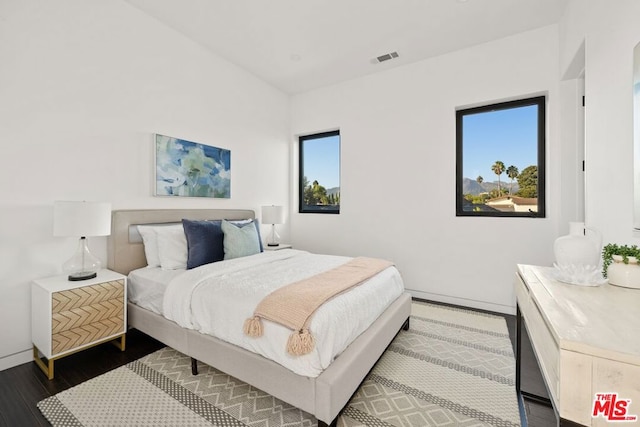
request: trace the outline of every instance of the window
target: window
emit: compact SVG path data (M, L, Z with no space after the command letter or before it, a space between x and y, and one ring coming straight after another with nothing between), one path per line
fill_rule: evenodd
M332 131L299 137L299 174L300 178L299 191L299 213L329 213L338 214L340 210L340 131Z
M545 153L545 96L537 97L460 110L456 111L456 140L457 148L456 181L456 216L525 217L534 217L541 218L545 216L545 169L544 165Z

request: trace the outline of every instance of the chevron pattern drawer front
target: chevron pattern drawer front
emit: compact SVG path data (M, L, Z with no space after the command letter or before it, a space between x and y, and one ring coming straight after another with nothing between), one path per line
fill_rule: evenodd
M124 280L115 280L94 285L58 292L52 293L52 353L57 354L120 333L124 332Z

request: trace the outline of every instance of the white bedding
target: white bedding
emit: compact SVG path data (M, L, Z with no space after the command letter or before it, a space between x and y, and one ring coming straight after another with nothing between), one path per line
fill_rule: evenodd
M162 314L182 326L208 334L262 355L284 366L298 374L315 378L402 293L404 289L402 280L396 268L387 269L360 285L338 296L321 306L314 315L309 328L317 341L314 351L304 356L291 356L286 351L286 342L292 331L283 326L263 320L264 334L260 339L244 336L242 328L245 319L251 317L256 306L263 298L277 288L348 262L348 257L312 254L296 250L279 250L209 264L190 270L184 271L171 280L165 291Z
M137 305L158 314L162 314L164 294L167 287L171 280L176 277L185 272L185 270L164 270L159 267L144 267L130 272L128 276L128 300Z

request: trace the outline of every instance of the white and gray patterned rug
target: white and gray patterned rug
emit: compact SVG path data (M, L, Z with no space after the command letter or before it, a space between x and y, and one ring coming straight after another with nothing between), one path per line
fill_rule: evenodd
M400 332L363 383L341 415L338 425L347 427L364 426L521 426L514 382L514 358L505 321L502 317L455 308L419 302L413 302L410 330ZM79 426L310 426L318 425L314 417L226 374L200 363L199 376L192 376L190 359L169 347L156 352L39 402L38 407L54 427Z

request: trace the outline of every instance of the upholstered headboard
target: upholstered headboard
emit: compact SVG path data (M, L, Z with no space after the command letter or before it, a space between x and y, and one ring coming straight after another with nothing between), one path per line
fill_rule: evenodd
M253 210L202 209L147 209L145 210L117 210L112 212L112 223L111 234L108 239L108 269L127 275L131 270L147 266L142 239L137 231L136 225L149 224L180 223L182 219L203 220L230 219L228 220L252 219L256 217Z

